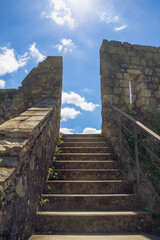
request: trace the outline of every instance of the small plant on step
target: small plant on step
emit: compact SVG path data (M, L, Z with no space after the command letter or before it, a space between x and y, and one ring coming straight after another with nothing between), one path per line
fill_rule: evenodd
M55 163L57 159L56 160L56 156L54 156L52 162Z
M63 144L63 140L61 139L59 139L57 143L57 146L61 146L59 145Z
M142 210L146 211L144 212L149 212L149 205L147 201L142 201L141 206L142 206Z
M52 178L54 180L58 180L59 178L59 177L57 172L55 172Z
M55 189L49 186L47 186L46 193L49 194L54 194L55 193Z
M62 149L61 151L60 149L57 145L55 149L55 154L59 154L62 153Z
M49 199L43 199L43 197L40 198L40 203L41 207L46 206L49 201Z
M59 173L55 172L55 168L53 164L49 169L48 171L47 180L50 180L48 179L53 180L58 180L59 179L58 174Z
M48 171L47 180L48 180L53 176L55 167L53 166L49 168Z
M62 120L62 116L60 114L58 117L59 122L60 121Z
M63 135L62 133L59 133L59 139L62 139Z

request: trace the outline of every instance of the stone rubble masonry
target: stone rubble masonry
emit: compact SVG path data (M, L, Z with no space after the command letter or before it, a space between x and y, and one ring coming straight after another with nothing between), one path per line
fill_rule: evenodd
M23 81L21 86L17 89L8 89L0 90L0 124L13 117L15 117L35 104L47 98L53 97L56 98L60 96L62 87L62 80L61 82L62 76L62 57L57 57L49 56L46 60L40 63L37 68L33 68Z
M100 63L101 85L102 114L102 135L105 137L111 137L112 144L114 147L114 151L120 154L119 142L118 135L119 137L118 127L114 125L113 121L110 114L110 103L127 113L131 113L132 116L149 127L150 129L154 114L156 109L160 109L160 47L143 46L137 45L132 45L126 42L111 41L103 40L100 50ZM151 198L152 194L145 182L145 180L141 178L141 199L144 200ZM130 157L122 150L122 154L121 163L125 165L130 162ZM131 82L132 100L132 104L130 104L129 82ZM126 123L132 132L133 128L127 121ZM135 179L133 175L132 180Z
M35 221L35 214L39 207L40 194L44 191L44 184L47 176L48 168L51 163L59 134L59 119L61 106L62 76L62 59L59 57L49 57L44 62L39 64L38 68L32 70L31 72L22 83L22 87L18 90L5 90L5 94L11 93L14 95L12 99L8 98L10 105L14 106L17 117L11 119L0 125L0 240L15 240L19 239L24 240L28 239L33 232ZM2 103L3 106L7 107L5 98ZM13 114L12 109L10 107L9 110L10 114Z
M132 45L126 42L122 43L117 41L111 41L103 40L100 50L100 63L101 85L102 113L102 132L107 135L109 134L113 135L110 127L108 111L108 105L112 104L125 111L126 111L126 106L132 110L132 114L136 116L139 120L145 123L148 121L148 125L152 119L152 115L154 113L155 109L160 109L160 88L159 84L160 76L160 47L156 47L136 45ZM130 106L129 82L131 82L132 96L132 103ZM148 112L152 113L151 115Z

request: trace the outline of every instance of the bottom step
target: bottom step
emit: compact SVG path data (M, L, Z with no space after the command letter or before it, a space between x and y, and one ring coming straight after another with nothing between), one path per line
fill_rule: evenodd
M108 233L133 232L146 232L150 233L152 226L152 219L150 214L145 212L133 212L130 211L126 212L37 212L37 225L36 232L47 233Z
M107 235L36 235L32 236L29 240L159 240L159 237L154 236L152 235L144 234L140 235L136 234L120 234L116 235L114 234L111 234Z

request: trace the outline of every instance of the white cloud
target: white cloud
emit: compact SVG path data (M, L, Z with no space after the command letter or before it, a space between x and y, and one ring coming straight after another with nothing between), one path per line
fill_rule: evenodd
M100 15L100 20L106 22L107 24L114 23L119 21L119 16L114 16L110 13L104 12Z
M16 59L15 50L13 48L1 47L0 48L0 74L1 76L7 74L7 73L11 73L16 71L21 67L25 66L26 65L29 58L28 55L28 53L23 54L25 55L18 56Z
M36 47L36 43L34 42L30 47L29 49L30 51L31 56L36 59L37 62L39 62L43 61L46 57L40 53L38 49Z
M89 111L94 111L96 107L100 106L97 104L95 104L91 102L86 102L85 98L83 97L82 97L76 93L74 92L66 93L68 92L63 92L62 95L62 103L72 104L76 105L76 106L81 108L82 110Z
M77 115L81 114L80 111L78 111L73 108L65 107L66 108L62 108L61 111L62 121L67 121L69 119L74 119Z
M70 28L74 28L75 26L75 21L73 17L72 18L72 13L70 8L66 6L65 2L62 0L49 0L51 11L49 15L48 14L47 18L51 18L56 24L61 25L67 24Z
M24 69L26 70L24 70L26 74L28 74L28 70Z
M119 31L124 29L128 26L127 25L123 25L120 27L115 27L115 31Z
M5 86L5 81L4 80L0 80L0 88L4 88Z
M65 134L73 134L74 129L64 128L60 128L60 133Z
M86 128L84 129L82 134L100 134L101 132L101 130L97 130L96 128L87 127L89 128Z
M74 47L75 49L75 45L71 39L64 39L66 38L62 39L60 44L58 44L55 46L58 50L59 52L63 51L65 55L67 52L72 52L73 50Z

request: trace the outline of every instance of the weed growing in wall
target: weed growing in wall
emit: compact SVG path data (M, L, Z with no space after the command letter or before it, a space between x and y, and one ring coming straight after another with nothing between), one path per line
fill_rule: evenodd
M138 153L140 166L148 180L149 180L157 193L160 195L160 166L157 162L145 149L140 143L138 146ZM148 135L142 132L139 132L138 135L139 140L142 142L149 148L159 157L160 157L160 146L157 144L147 136ZM127 149L131 155L133 159L135 159L134 144L134 140L133 136L129 135L126 130L123 129L123 134L125 139L123 142L123 144Z
M54 156L52 161L52 165L49 167L48 171L47 180L58 180L59 178L58 174L55 169L55 163L57 159L56 160L56 156ZM55 148L55 154L57 155L61 153L62 153L62 151L59 146L63 143L62 136L60 135L58 140L57 142L57 146Z
M46 206L49 201L49 199L45 199L41 197L40 200L40 206L42 207Z

